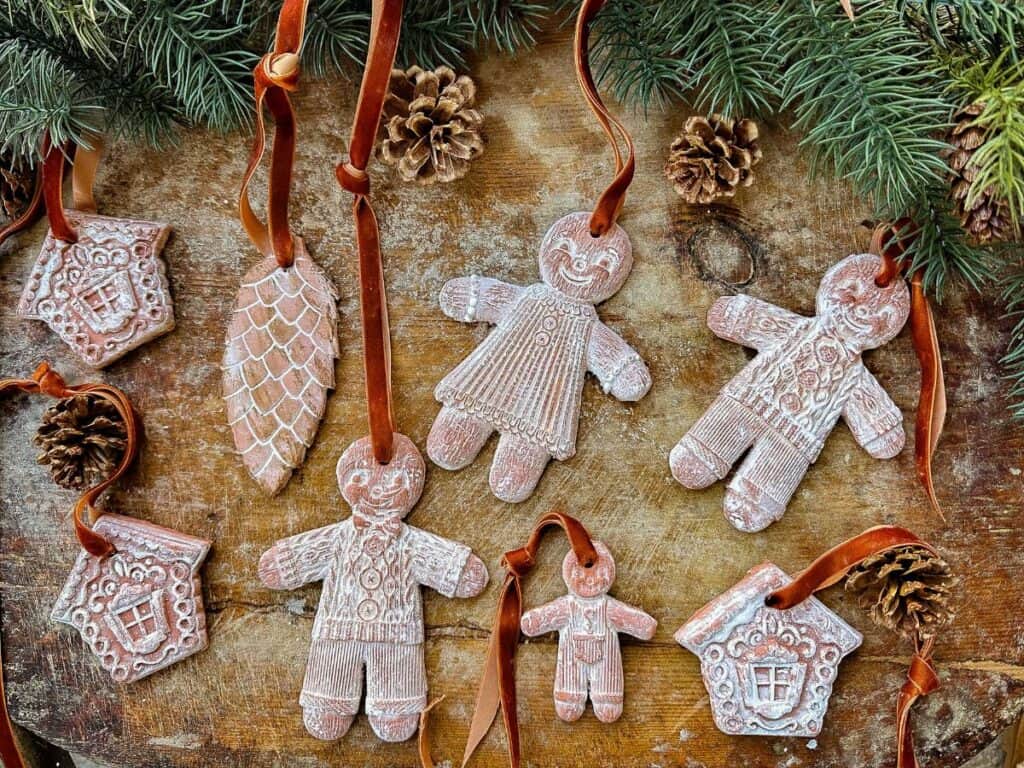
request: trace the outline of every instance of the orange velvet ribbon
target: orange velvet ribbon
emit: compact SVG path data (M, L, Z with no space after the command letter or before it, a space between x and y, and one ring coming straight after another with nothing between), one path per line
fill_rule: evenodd
M917 269L910 278L911 306L910 318L911 336L921 370L921 379L915 430L915 456L917 473L932 507L941 518L946 520L934 489L932 460L944 426L947 407L941 354L932 309L923 288L923 269ZM882 257L883 265L875 281L885 287L910 267L905 254L907 247L916 235L909 219L902 219L894 223L876 228L872 240L872 251Z
M765 600L766 605L783 611L799 604L816 592L834 584L844 578L848 571L869 556L899 547L914 545L935 553L935 549L907 529L895 526L877 526L838 545L821 556L802 572L787 586L768 595ZM897 768L918 768L910 725L910 711L917 699L939 688L939 680L932 661L935 637L915 638L915 649L905 682L898 696L896 710L897 732Z
M497 610L462 764L466 766L474 752L489 730L500 707L502 713L507 739L508 756L512 768L519 768L521 759L515 681L515 656L519 638L523 596L522 580L533 567L544 532L556 527L564 531L577 558L586 567L592 567L598 558L588 531L577 519L557 511L551 511L537 521L525 546L505 553L502 562L506 575L500 590ZM429 748L422 722L420 752L429 762Z

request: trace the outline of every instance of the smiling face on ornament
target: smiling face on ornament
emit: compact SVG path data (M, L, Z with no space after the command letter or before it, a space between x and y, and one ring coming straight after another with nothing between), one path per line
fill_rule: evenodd
M607 593L613 584L615 577L615 563L607 547L602 542L592 541L599 558L589 569L581 564L571 549L563 560L562 572L563 578L571 593L584 598L591 598Z
M823 277L817 296L817 311L820 316L826 316L846 339L855 341L861 349L871 349L885 344L897 335L905 324L909 315L910 296L905 281L899 276L884 288L876 285L875 278L882 264L880 257L870 254L858 254L847 257L831 268Z
M337 477L342 496L353 509L368 517L389 517L395 515L404 518L420 498L423 489L425 466L419 451L409 438L396 433L394 437L394 446L392 460L387 465L378 463L373 454L371 440L367 437L354 443L342 454L337 466Z
M600 303L615 294L623 285L632 267L631 244L624 230L616 224L602 236L594 237L589 233L589 213L574 213L559 219L547 233L542 243L539 256L540 275L547 285L572 298L594 304Z

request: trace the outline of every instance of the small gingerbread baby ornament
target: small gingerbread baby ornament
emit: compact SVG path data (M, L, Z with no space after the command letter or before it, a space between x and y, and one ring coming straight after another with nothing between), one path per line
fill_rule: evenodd
M580 719L589 693L597 719L608 724L620 718L623 706L624 683L618 633L623 632L643 640L651 640L657 625L656 620L641 610L618 601L607 594L615 578L615 563L606 545L595 541L594 546L599 558L590 568L583 567L571 549L563 561L562 575L571 593L523 614L521 621L522 632L531 637L553 631L559 631L559 643L554 692L556 712L561 719L570 722Z
M910 299L905 280L896 280L882 288L875 283L882 261L873 254L856 254L841 260L824 275L817 296L817 317L805 317L748 296L722 297L710 308L708 327L722 338L757 349L759 354L724 388L713 404L671 451L670 464L674 477L687 488L701 489L725 477L732 466L749 448L749 453L729 484L724 503L725 514L735 527L745 531L761 531L781 516L810 464L814 462L841 415L859 444L874 458L892 458L902 450L905 440L901 412L861 360L861 352L885 344L898 334L908 319Z
M402 741L413 736L427 699L421 585L432 587L449 598L479 595L489 579L484 564L463 545L405 524L402 520L419 500L424 484L424 460L410 439L395 433L393 459L386 466L376 462L369 437L357 441L346 450L338 462L337 475L343 497L351 506L354 514L344 521L279 541L260 559L259 574L264 584L273 589L292 589L320 579L324 584L313 628L313 637L300 701L307 730L319 739L332 740L344 736L359 708L365 670L366 688L365 709L374 732L385 741Z
M521 502L530 496L551 457L562 461L574 455L584 378L588 370L598 378L605 392L622 401L639 401L651 387L650 374L640 357L622 338L599 320L594 305L612 297L622 286L632 267L632 249L625 231L616 224L597 238L590 233L588 213L573 213L557 221L546 234L538 256L542 282L524 288L477 275L450 280L441 290L440 303L445 314L458 321L495 323L496 329L436 387L435 398L444 405L428 437L427 452L435 464L452 471L470 465L495 429L501 434L490 472L490 486L497 497L508 502Z

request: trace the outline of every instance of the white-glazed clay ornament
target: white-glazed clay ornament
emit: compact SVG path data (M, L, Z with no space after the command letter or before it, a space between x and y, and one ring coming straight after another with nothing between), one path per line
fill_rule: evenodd
M862 644L862 636L813 596L785 612L764 606L766 596L792 582L776 565L766 562L752 569L738 584L703 607L675 634L675 640L700 658L702 675L709 694L715 725L726 734L735 735L790 736L812 738L820 733L840 661Z
M93 526L94 532L108 540L117 549L111 556L97 557L82 550L52 612L51 619L74 627L116 682L129 683L147 676L204 649L207 645L206 625L199 574L199 569L209 550L211 542L144 521L109 513L101 516Z
M48 232L19 302L17 313L24 318L44 321L87 364L99 370L137 347L173 329L175 324L173 309L164 263L160 254L171 230L166 224L103 216L66 210L63 215L79 235L76 243L64 242Z
M726 490L724 506L726 516L737 529L758 532L780 518L810 464L815 461L840 415L859 444L874 458L892 458L903 449L905 438L900 410L862 362L861 352L887 343L901 331L909 315L909 292L903 279L881 288L875 282L882 260L871 254L856 254L841 260L824 275L817 296L817 316L805 317L748 296L721 297L711 308L707 322L712 331L722 338L757 349L758 355L724 388L713 404L671 451L670 464L674 477L687 488L702 489L725 477L734 463L750 449Z
M650 374L635 350L599 320L594 305L611 297L621 288L632 267L631 245L625 231L616 224L600 238L589 234L589 213L573 213L557 221L547 233L540 248L539 263L542 282L524 288L481 276L451 279L441 290L440 305L447 316L463 322L487 322L497 326L484 341L436 387L435 398L444 405L430 432L426 452L435 463L448 470L462 469L473 461L494 430L501 434L490 472L490 486L497 497L508 502L521 502L530 496L550 459L564 460L574 455L583 384L588 370L597 377L605 391L623 402L642 399L651 386Z
M425 462L410 439L395 433L393 459L384 466L375 461L369 437L352 444L339 459L336 473L343 497L352 508L352 516L344 521L279 541L260 558L259 575L264 584L273 589L293 589L312 581L324 581L300 700L307 730L318 739L333 740L345 735L359 709L365 672L365 709L374 732L385 741L401 741L412 737L427 701L421 585L428 586L448 597L470 597L481 593L489 578L485 566L467 547L401 522L422 495Z
M618 601L607 594L615 578L615 562L604 543L593 541L599 560L589 568L583 567L571 549L563 560L562 575L570 593L524 614L521 620L523 634L533 637L555 630L559 633L558 655L554 688L555 709L558 716L568 722L578 720L584 711L589 693L596 717L607 724L620 718L623 708L624 682L618 634L623 632L643 640L651 640L657 626L656 620L641 610Z

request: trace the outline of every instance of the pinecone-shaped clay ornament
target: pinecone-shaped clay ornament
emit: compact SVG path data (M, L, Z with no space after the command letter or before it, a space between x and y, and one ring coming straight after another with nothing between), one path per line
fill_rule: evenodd
M884 288L874 283L882 262L875 254L852 254L835 265L823 277L817 295L817 316L807 318L766 302L742 295L719 298L708 312L708 326L719 337L757 349L758 353L723 389L716 400L672 450L669 461L673 475L685 488L705 488L726 476L734 463L746 455L725 491L724 510L729 521L741 531L760 531L781 517L810 464L816 460L837 420L842 416L857 442L874 458L892 458L902 450L905 440L901 412L862 361L862 352L883 345L899 334L909 315L910 299L905 280L896 280Z
M562 217L550 228L540 247L539 265L542 282L523 287L476 275L449 280L441 290L440 303L445 315L465 323L487 322L497 326L481 344L435 387L435 398L444 405L432 426L426 452L437 465L453 471L470 465L495 430L501 434L490 472L490 487L497 497L512 504L530 497L550 459L564 460L574 455L583 387L587 371L596 375L605 392L622 401L638 401L651 387L650 373L641 358L618 334L599 320L595 306L619 291L632 267L631 244L624 230L616 224L600 238L590 235L588 213L578 212Z
M712 113L709 117L693 116L687 119L682 132L671 144L665 175L673 183L678 194L691 204L708 204L720 197L733 197L739 188L750 186L754 180L752 169L761 159L762 153L757 142L759 135L757 124L751 119L731 119Z
M984 110L984 103L977 102L963 108L955 115L948 141L954 148L949 157L949 165L951 169L951 194L963 227L969 234L981 242L1000 241L1008 239L1012 233L1012 225L1009 207L1005 200L998 196L994 186L988 187L969 204L970 190L979 170L973 162L974 154L985 144L986 130L974 123Z
M443 66L429 72L414 66L406 70L393 70L383 110L384 137L379 148L379 156L386 164L396 167L402 179L426 184L453 181L466 175L470 162L483 152L484 146L481 134L483 115L474 108L476 87L471 78L457 75L452 69Z

